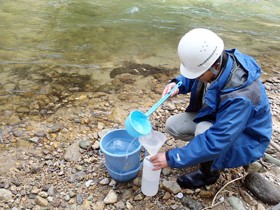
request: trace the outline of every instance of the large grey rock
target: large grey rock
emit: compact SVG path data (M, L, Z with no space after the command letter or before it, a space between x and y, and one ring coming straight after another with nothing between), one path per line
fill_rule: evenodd
M280 187L277 185L273 184L273 183L268 181L260 174L256 172L251 172L253 173L248 174L245 179L245 183L244 183L247 189L259 199L265 203L274 205L279 203L280 201Z

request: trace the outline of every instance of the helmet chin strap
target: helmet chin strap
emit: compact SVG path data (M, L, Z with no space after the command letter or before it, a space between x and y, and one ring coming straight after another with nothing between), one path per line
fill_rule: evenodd
M223 56L221 54L217 69L215 69L212 65L209 70L214 74L214 78L216 78L221 70Z

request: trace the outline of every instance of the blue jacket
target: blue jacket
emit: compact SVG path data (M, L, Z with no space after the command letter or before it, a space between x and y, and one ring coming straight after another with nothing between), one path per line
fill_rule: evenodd
M250 164L262 157L270 142L272 131L272 117L270 109L270 104L263 85L259 79L261 73L261 69L253 58L240 52L236 49L231 50L227 50L228 58L226 65L221 75L214 81L209 86L204 96L204 105L200 101L202 83L197 80L191 80L186 78L181 75L176 78L177 81L182 80L183 84L179 89L179 94L185 94L191 92L190 104L186 111L189 112L199 112L193 122L207 121L211 121L214 125L203 133L197 136L188 144L181 148L174 148L166 153L168 165L173 168L178 168L195 165L202 162L213 160L212 170L227 168L233 168Z

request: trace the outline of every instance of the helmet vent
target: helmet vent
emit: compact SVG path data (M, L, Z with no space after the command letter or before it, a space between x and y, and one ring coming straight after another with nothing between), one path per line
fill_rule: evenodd
M208 46L208 45L206 41L204 41L204 45L201 46L202 49L199 51L201 52L205 51L204 52L207 50Z

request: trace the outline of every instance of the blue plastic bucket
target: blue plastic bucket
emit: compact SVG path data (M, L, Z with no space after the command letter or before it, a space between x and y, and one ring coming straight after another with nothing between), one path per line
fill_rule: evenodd
M101 159L106 167L108 171L110 176L113 178L122 174L121 181L130 180L132 176L136 173L136 176L140 168L140 159L141 145L139 142L138 138L135 138L129 135L125 129L118 129L109 132L102 137L100 143L100 153ZM102 155L105 155L103 160Z
M143 164L141 163L138 168L137 168L134 170L128 172L122 173L118 173L114 171L113 171L105 165L107 169L108 173L112 179L113 179L118 182L127 182L132 180L135 179L138 174L138 173L141 168Z

